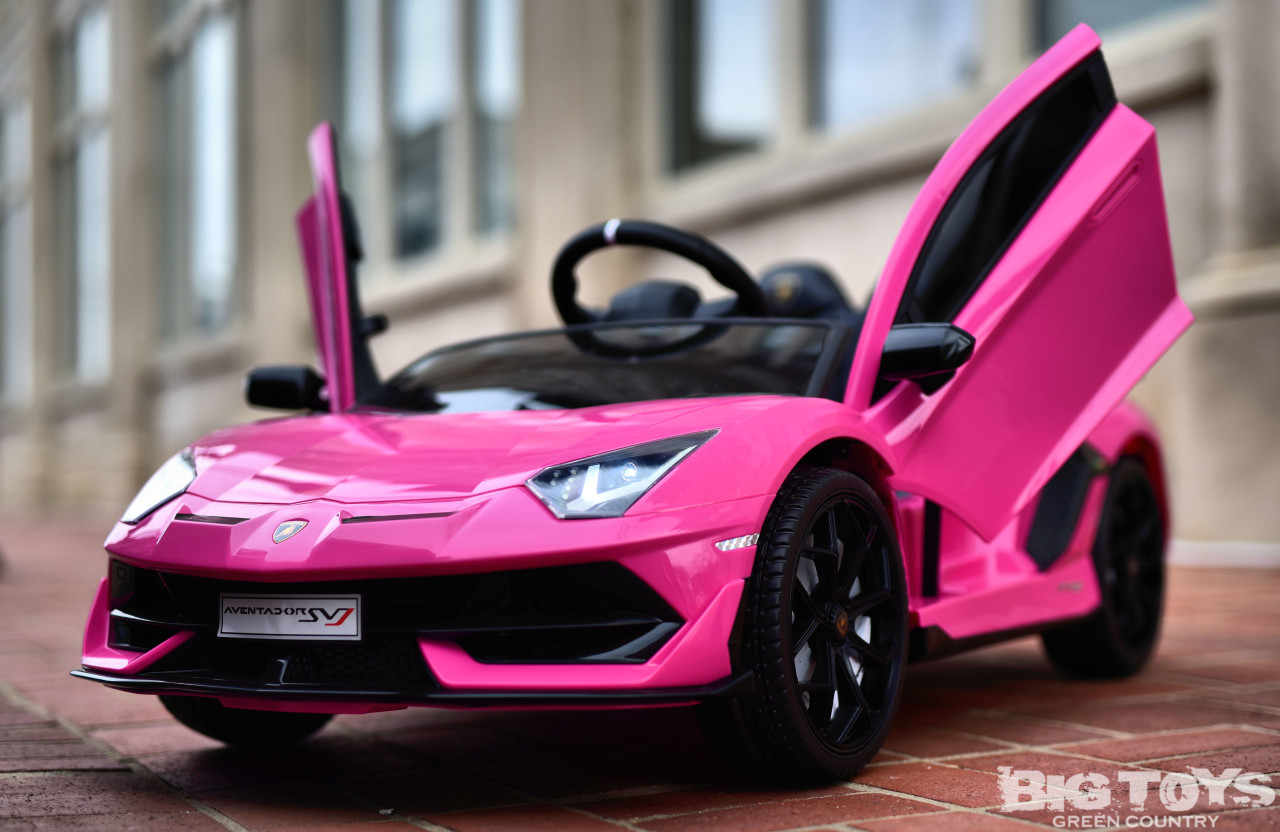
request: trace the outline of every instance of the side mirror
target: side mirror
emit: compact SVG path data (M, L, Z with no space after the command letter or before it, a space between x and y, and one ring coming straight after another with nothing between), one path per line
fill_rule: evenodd
M918 323L893 326L886 338L880 366L880 379L892 382L907 380L916 381L925 393L933 393L951 379L955 371L971 358L975 343L973 336L951 323Z
M291 410L325 410L329 406L320 396L325 381L310 367L301 365L277 365L252 368L248 373L245 390L246 400L251 406Z

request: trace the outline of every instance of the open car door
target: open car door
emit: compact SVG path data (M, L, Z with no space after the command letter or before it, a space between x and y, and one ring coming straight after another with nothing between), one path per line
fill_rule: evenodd
M847 400L886 436L894 487L923 495L949 509L989 540L1005 526L1190 324L1193 317L1177 293L1153 127L1116 100L1095 32L1082 25L1073 30L1011 83L954 142L924 185L892 250L869 309L852 368ZM931 395L910 381L891 384L878 377L883 346L892 325L950 321L977 339L972 358Z
M349 201L341 190L335 145L336 138L331 124L322 123L313 130L307 142L315 193L303 205L295 217L306 275L306 281L322 375L326 378L326 391L332 413L345 411L376 388L378 381L368 346L364 317L360 307L355 267L361 256L356 225Z

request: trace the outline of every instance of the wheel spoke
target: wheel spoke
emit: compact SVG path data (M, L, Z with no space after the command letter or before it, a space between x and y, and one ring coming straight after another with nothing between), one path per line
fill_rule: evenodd
M793 599L798 598L800 601L800 605L807 614L810 621L814 622L821 621L823 616L816 603L812 597L809 590L800 582L797 579L793 584ZM793 602L793 613L796 612L796 606Z
M867 712L869 708L865 695L849 662L850 658L847 652L840 652L836 658L839 674L839 682L837 686L842 698L842 705L846 705L846 713L842 715L838 723L832 725L828 735L832 742L839 744L845 742L860 716Z
M846 608L850 619L852 620L858 617L866 615L872 610L892 598L892 592L888 589L881 589L869 592L865 592L853 598Z
M804 631L801 637L794 639L792 655L793 660L798 656L818 629L820 625L820 621L816 618L811 618Z
M853 585L862 572L879 527L873 523L867 524L865 528L850 511L847 516L851 534L850 539L851 547L846 549L844 561L841 565L840 581L837 592L839 598L847 599L851 593Z
M888 666L891 662L890 658L878 649L860 637L856 632L850 631L848 638L848 642L852 649L858 653L861 658L882 666Z

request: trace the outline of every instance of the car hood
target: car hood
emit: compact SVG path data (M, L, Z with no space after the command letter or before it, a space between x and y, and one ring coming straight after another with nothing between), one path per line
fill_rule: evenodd
M569 410L442 414L370 413L322 414L261 422L218 431L193 445L198 475L188 492L218 502L280 504L322 499L343 503L395 502L434 499L453 499L522 483L545 467L657 439L710 428L721 428L757 413L767 397L736 397L710 400L650 402Z

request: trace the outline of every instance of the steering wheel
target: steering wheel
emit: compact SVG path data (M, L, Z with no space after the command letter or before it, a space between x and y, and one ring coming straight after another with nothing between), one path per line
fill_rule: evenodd
M557 256L552 271L552 295L561 318L569 325L599 322L605 319L604 313L582 307L576 299L578 284L576 267L586 256L600 249L616 245L643 246L675 254L703 268L714 280L734 293L736 297L732 304L724 304L704 314L710 317L729 317L734 316L763 317L769 314L768 302L762 289L739 262L718 246L703 237L658 223L635 220L612 219L581 231L564 245Z

